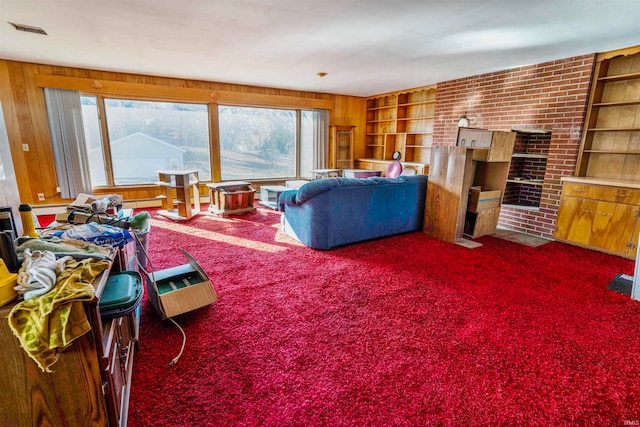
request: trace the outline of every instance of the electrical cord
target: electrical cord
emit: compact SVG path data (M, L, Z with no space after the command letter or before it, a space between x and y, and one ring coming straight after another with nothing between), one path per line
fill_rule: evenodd
M150 278L155 288L157 289L157 285L154 276L154 268L151 261L147 251L141 241L133 230L130 230L135 240L137 246L140 248L146 259L150 268L150 271L147 271L145 267L143 267L140 261L136 255L136 260L139 269L140 269L145 273L146 277ZM174 366L179 360L183 353L186 346L186 342L187 338L186 334L182 327L172 318L168 316L168 318L174 325L178 327L182 335L182 343L180 351L177 356L173 358L169 364L170 367Z
M182 345L179 354L170 362L169 366L174 366L182 355L185 347L186 345L186 334L183 329L173 318L169 317L168 319L176 325L182 334L183 338Z

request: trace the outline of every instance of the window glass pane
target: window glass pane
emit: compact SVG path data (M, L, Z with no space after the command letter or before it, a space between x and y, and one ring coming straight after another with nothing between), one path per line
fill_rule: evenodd
M314 152L314 123L317 113L307 110L302 110L301 113L300 149L300 166L299 177L311 178L311 174L310 170L315 169L313 162Z
M219 111L221 170L221 179L226 180L246 180L272 178L295 177L296 153L295 147L296 127L296 110L290 110L223 106L219 106Z
M84 131L92 187L103 186L107 185L104 157L103 153L98 111L97 104L97 97L93 96L81 96L81 101Z
M207 181L211 179L210 166L208 116L206 105L194 104L106 99L105 104L115 185L140 184L158 181L158 170L174 169L198 169L200 180Z

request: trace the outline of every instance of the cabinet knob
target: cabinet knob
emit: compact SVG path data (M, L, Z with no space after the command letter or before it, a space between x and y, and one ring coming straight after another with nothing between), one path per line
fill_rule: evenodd
M581 210L585 213L592 213L592 210L585 209Z
M471 144L469 145L474 146L476 142L476 141L477 140L471 140Z
M600 215L605 216L611 216L611 213L600 212L596 212Z
M587 191L584 189L575 189L575 192L580 193Z
M618 197L624 198L629 196L627 195L629 194L620 193L618 193Z

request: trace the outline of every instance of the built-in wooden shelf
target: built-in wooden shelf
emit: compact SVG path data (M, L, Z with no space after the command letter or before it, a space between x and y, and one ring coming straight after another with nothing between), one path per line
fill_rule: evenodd
M548 154L543 154L523 153L514 153L511 157L518 158L528 158L532 159L537 158L542 159L546 159L548 158Z
M522 184L526 185L543 186L544 182L543 181L535 180L524 180L526 179L521 180L511 179L507 179L507 182L512 183Z
M415 117L399 118L396 120L400 121L404 121L419 120L424 120L433 119L436 117L433 115L429 116Z
M634 79L640 79L640 73L636 72L633 73L623 74L618 75L604 76L598 78L597 80L603 82L620 81Z
M594 102L593 107L608 107L623 106L636 105L640 105L640 100L634 100L632 101L625 101L609 102L605 102L595 103Z

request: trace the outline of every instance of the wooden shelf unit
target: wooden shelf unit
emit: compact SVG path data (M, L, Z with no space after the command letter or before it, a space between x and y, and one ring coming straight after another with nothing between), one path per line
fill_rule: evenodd
M367 100L365 148L365 159L370 159L391 162L395 151L400 152L400 162L415 163L425 166L429 164L435 116L436 87L428 87L374 97Z
M162 200L162 210L157 211L159 214L175 220L188 220L200 213L199 179L197 170L168 170L164 171L158 171L159 176L159 180L158 184L164 188L164 195L160 196Z
M637 237L640 230L637 220L640 210L640 202L634 198L611 196L617 194L640 193L635 190L640 184L640 93L640 46L599 54L596 60L582 138L574 177L563 178L563 187L554 237L566 242L634 259L637 251Z
M636 53L629 54L629 49L619 56L610 54L599 55L596 63L585 123L586 130L583 135L579 152L576 176L635 182L640 181L640 168L634 167L640 160L640 47L636 47Z

